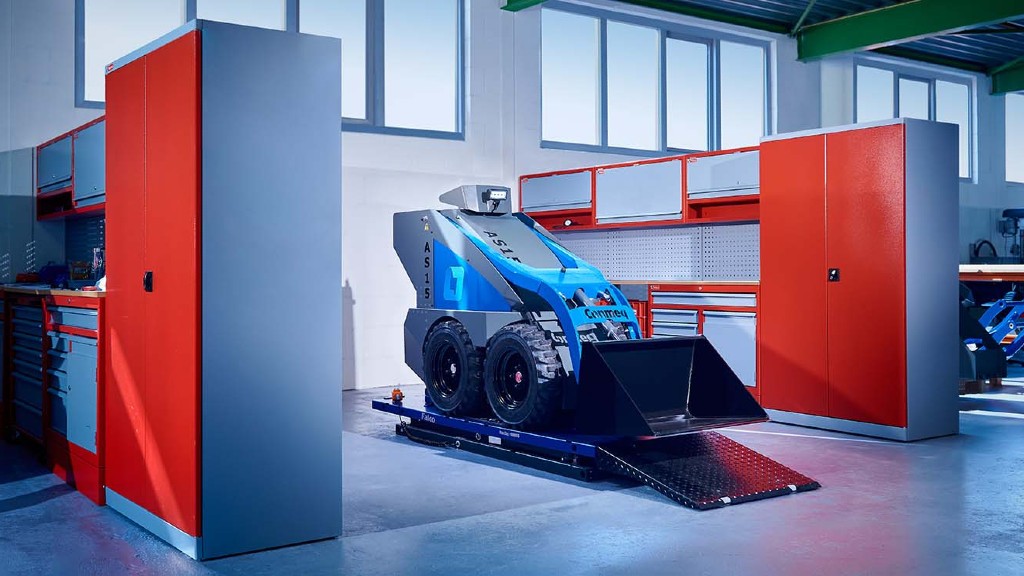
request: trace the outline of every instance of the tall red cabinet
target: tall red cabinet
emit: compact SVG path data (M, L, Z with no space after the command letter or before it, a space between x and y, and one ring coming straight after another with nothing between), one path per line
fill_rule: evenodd
M903 119L881 123L794 134L764 141L761 146L761 258L759 364L760 400L773 420L906 441L958 433L957 387L958 329L957 290L959 181L956 126Z
M107 68L107 183L108 336L106 412L107 504L192 557L203 559L337 536L341 530L341 471L340 250L341 242L340 45L333 39L201 21L194 22ZM304 277L300 303L288 299L281 284Z

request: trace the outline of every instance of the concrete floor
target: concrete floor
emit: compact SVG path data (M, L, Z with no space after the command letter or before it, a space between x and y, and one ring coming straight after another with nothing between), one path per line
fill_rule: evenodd
M769 423L730 430L727 435L821 482L820 490L705 512L684 509L647 488L616 481L589 484L492 462L474 455L418 445L393 435L394 417L369 411L369 399L386 394L388 389L345 392L344 481L344 536L340 539L201 563L193 562L108 509L98 508L47 473L26 449L0 442L0 574L244 574L473 575L674 574L1022 574L1024 565L1024 387L1006 387L998 397L965 397L960 436L903 445ZM990 415L1000 409L1017 414Z

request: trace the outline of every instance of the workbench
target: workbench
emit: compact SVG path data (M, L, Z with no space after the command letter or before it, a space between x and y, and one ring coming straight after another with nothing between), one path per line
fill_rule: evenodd
M0 399L0 427L8 437L15 437L41 448L49 469L95 502L103 504L103 471L104 467L102 423L103 368L105 292L14 287L0 287L0 347L3 351L2 380Z

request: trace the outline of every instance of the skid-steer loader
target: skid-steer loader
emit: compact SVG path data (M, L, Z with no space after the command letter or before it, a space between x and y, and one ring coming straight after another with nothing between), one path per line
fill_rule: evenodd
M595 268L575 256L526 214L511 212L510 192L502 186L461 186L442 195L440 200L454 209L405 212L394 215L394 246L417 292L417 307L409 310L405 324L405 360L425 383L429 403L446 416L496 418L511 428L621 437L667 436L766 420L767 416L709 342L701 336L643 340L638 321L626 297Z

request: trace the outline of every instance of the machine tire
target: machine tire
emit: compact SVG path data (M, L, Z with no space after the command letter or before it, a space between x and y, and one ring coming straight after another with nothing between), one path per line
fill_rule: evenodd
M482 370L483 360L481 351L476 348L462 324L454 320L445 320L432 327L424 343L424 371L427 394L435 406L444 413L455 416L469 416L478 414L484 405L483 376Z
M484 366L484 382L488 401L495 415L506 424L523 429L538 429L549 423L561 407L562 382L563 372L560 360L552 342L539 327L526 324L512 324L498 331L489 341Z

